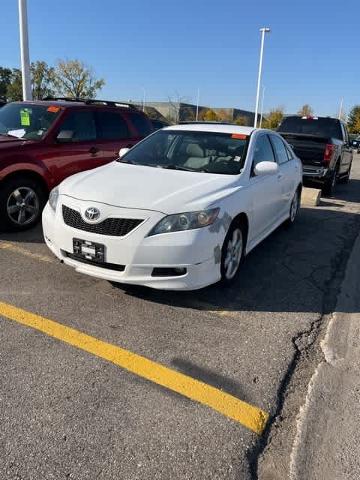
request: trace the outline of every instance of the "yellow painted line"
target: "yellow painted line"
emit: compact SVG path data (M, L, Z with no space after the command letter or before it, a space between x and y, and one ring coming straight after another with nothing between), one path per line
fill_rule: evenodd
M24 248L9 242L0 242L0 249L6 250L23 255L36 260L48 263L55 263L53 259L51 257L44 255L36 253L34 253Z
M43 333L110 362L132 373L205 405L238 422L249 429L260 435L265 428L268 418L268 414L262 410L216 388L146 358L114 345L105 342L84 333L51 320L26 311L0 301L0 315L14 321L37 330Z

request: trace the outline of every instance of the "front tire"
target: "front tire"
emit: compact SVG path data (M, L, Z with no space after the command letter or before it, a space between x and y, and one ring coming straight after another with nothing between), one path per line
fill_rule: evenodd
M5 181L0 187L0 221L1 229L11 231L22 231L30 228L36 225L40 219L42 210L46 201L46 195L41 185L34 179L24 176L18 176Z
M296 220L300 208L301 202L301 192L300 187L295 193L292 200L290 207L289 216L288 220L286 221L286 225L290 226L294 224Z
M238 275L244 256L246 241L246 231L243 225L234 223L230 228L225 238L222 249L221 262L221 283L226 286L231 284L234 282Z

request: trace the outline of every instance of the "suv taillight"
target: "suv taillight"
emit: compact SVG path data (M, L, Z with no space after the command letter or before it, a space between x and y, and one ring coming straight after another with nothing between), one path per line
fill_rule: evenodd
M324 165L329 166L334 154L336 146L332 144L327 144L325 148L324 156L323 161Z

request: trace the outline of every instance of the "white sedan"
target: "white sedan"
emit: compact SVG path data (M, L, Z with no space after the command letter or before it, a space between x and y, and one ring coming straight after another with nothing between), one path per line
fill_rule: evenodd
M283 222L294 223L299 208L302 184L302 165L289 145L276 132L232 125L199 123L173 126L157 131L128 151L122 150L118 160L96 169L74 175L64 181L52 191L43 213L43 226L45 241L53 253L62 261L82 273L119 283L136 284L160 289L179 290L198 289L219 281L229 284L237 277L244 256Z

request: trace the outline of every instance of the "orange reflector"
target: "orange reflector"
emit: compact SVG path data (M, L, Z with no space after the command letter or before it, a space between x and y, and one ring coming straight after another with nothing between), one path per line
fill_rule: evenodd
M233 134L232 133L231 138L236 139L246 140L247 139L247 135L243 134Z
M57 113L60 109L60 107L56 106L51 106L47 108L47 111L53 113Z

